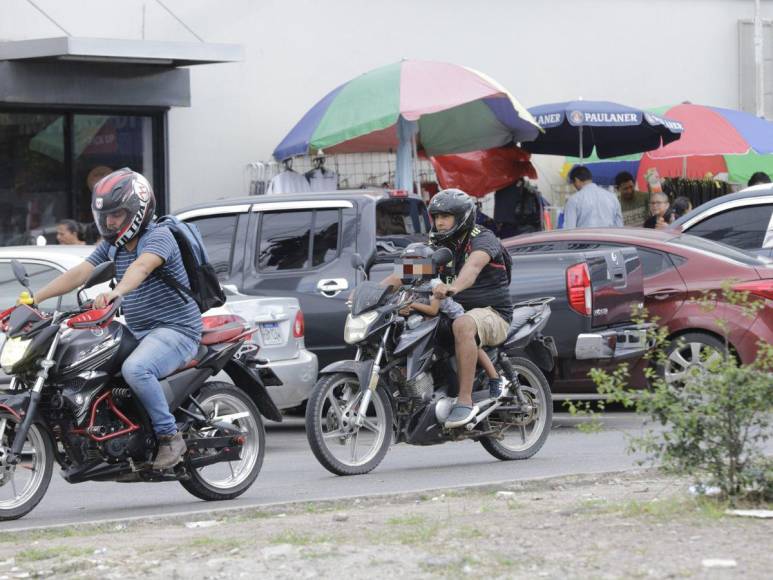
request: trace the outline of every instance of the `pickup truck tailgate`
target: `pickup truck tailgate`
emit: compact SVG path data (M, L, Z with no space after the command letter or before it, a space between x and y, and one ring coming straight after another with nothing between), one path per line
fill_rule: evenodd
M622 248L588 251L583 252L589 271L592 290L592 324L594 328L615 325L630 322L633 305L641 306L643 302L643 277L641 265L637 250L631 246Z

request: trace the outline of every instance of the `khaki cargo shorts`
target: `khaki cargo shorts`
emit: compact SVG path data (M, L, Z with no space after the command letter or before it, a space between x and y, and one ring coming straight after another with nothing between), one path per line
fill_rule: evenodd
M465 312L465 315L470 316L475 322L477 329L477 333L480 340L480 346L497 346L503 343L506 339L509 328L509 324L490 306L485 308L476 308Z

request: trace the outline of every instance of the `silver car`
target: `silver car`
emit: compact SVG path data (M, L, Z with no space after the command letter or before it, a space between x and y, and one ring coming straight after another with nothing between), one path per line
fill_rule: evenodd
M271 374L268 370L262 371L269 393L279 409L290 409L300 406L308 397L317 377L318 364L316 355L305 349L303 315L298 302L295 298L268 298L243 296L226 286L227 301L224 306L210 310L202 316L237 315L260 327L251 340L259 346L258 357L268 361L267 366L282 384L272 384ZM30 277L30 284L33 289L42 287L64 271L78 265L94 250L94 246L78 245L64 246L30 246L0 247L0 311L13 305L22 289L11 270L11 259L19 260L25 267ZM73 292L62 297L61 309L65 310L77 308L77 294ZM86 294L91 298L107 289L107 284L89 289ZM0 389L11 381L9 377L0 371ZM43 303L43 307L53 309L56 305L54 299ZM0 348L6 336L0 332ZM229 379L223 374L223 380Z

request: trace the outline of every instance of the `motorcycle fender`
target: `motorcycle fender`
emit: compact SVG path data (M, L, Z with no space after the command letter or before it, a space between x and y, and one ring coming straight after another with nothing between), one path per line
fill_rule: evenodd
M242 362L232 358L223 369L235 385L244 391L250 396L257 406L262 415L273 421L282 422L282 415L271 398L260 377Z
M361 361L345 360L333 363L325 367L319 372L320 376L338 373L346 373L353 374L358 377L359 384L361 389L365 389L369 384L374 362L373 360Z
M20 421L25 415L28 408L31 396L31 391L26 391L22 393L6 393L0 394L0 419L5 418L11 418Z

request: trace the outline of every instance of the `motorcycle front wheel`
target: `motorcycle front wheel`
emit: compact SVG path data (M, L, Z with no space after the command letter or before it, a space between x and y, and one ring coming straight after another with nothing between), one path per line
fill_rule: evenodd
M7 463L8 454L13 443L16 431L21 424L18 420L11 418L1 418L0 426L0 521L19 519L29 513L43 498L49 485L53 469L53 447L50 437L41 424L33 424L29 430L19 460L15 465Z
M393 414L389 397L383 386L379 385L370 400L367 409L362 408L363 393L356 375L337 373L324 376L317 382L307 403L306 430L308 441L317 460L329 471L337 475L356 475L368 473L378 466L385 456L392 441Z
M489 429L499 430L499 436L485 436L480 439L481 444L491 455L501 460L517 460L528 459L538 452L544 444L549 434L552 423L552 398L549 383L539 368L526 358L517 357L509 359L517 375L523 394L531 409L529 413L515 413L513 407L505 405L490 415L487 420Z

